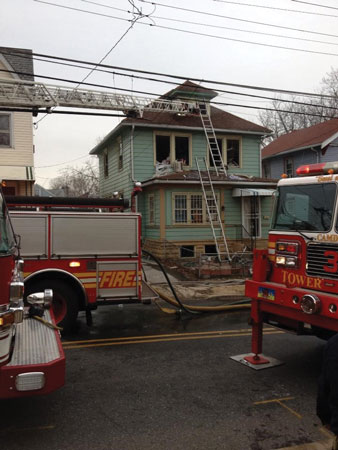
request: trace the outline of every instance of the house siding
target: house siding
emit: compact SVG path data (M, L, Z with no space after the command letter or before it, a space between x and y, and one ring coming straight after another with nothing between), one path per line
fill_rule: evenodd
M283 173L285 173L284 161L287 158L293 159L294 172L293 176L296 176L296 169L300 166L306 164L312 164L317 162L317 152L310 150L304 150L302 151L289 153L282 156L277 156L270 160L263 161L264 163L270 165L270 174L272 178L279 179Z
M33 182L25 180L26 169L20 170L17 180L13 179L13 168L24 167L34 167L34 156L32 122L32 114L21 112L10 112L11 134L11 147L0 147L0 179L4 179L8 188L15 188L16 195L32 195ZM4 57L0 56L0 69L7 71L10 67L3 63ZM5 72L1 72L1 77L8 79L12 79L16 78L11 73ZM9 114L4 112L3 114ZM34 179L34 171L33 176Z
M320 153L320 162L330 162L337 161L338 159L338 139L337 139L331 143L324 154Z
M129 131L124 131L119 135L105 147L104 151L99 154L99 163L100 195L107 197L111 197L115 191L122 192L125 199L129 199L133 188L133 184L131 170L131 143ZM121 138L123 149L123 168L119 170L119 138ZM105 149L108 153L108 176L104 177L104 153Z
M136 128L134 134L134 157L135 179L139 181L144 181L152 178L155 173L154 158L154 134L158 131L164 132L163 130L154 128L154 130ZM260 139L256 136L242 136L242 167L236 167L230 166L228 170L231 173L245 174L249 173L254 176L260 176ZM202 130L198 131L186 132L186 134L190 134L192 139L192 153L191 170L197 170L195 158L206 158L208 161L208 151L206 139ZM183 130L175 129L169 129L168 133L179 133ZM220 137L226 137L226 134L216 134Z

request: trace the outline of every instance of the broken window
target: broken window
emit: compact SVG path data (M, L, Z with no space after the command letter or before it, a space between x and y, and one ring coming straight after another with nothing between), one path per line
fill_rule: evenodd
M189 150L189 137L185 136L175 136L175 160L184 162L183 163L183 165L190 165Z
M227 138L227 165L229 166L233 166L240 167L240 139L231 139Z
M156 135L156 162L161 163L167 161L165 162L170 162L170 135Z
M223 154L223 141L221 138L217 138L215 142L215 138L210 138L209 140L210 144L210 148L208 145L209 161L209 167L214 167L215 165L216 164L217 167L221 166L221 162L220 158Z

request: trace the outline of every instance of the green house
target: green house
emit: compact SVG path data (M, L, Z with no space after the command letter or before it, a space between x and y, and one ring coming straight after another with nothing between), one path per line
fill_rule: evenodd
M218 93L187 81L162 96L166 99L201 102L205 104L209 114L226 171L217 171L208 144L204 127L199 113L176 113L168 111L155 112L145 111L142 117L128 117L112 130L90 153L99 156L100 182L100 194L109 198L117 191L126 198L130 198L135 182L142 182L142 191L137 198L137 211L142 213L142 238L144 248L163 258L170 259L191 259L205 253L215 253L216 244L210 223L212 219L206 208L207 195L203 195L200 175L206 179L209 171L229 252L237 251L245 245L250 248L265 245L271 216L272 194L277 181L261 178L261 168L260 147L262 136L270 133L268 129L214 107L209 103ZM196 159L205 163L198 170Z

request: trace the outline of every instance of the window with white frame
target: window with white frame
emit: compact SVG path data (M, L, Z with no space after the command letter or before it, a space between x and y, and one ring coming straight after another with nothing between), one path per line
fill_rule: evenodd
M289 177L293 177L294 173L294 168L293 159L291 158L285 158L284 161L284 168L285 174Z
M202 194L192 193L187 193L181 194L173 194L173 223L177 225L182 224L187 224L194 225L210 223L209 216L207 209L207 206ZM213 221L217 220L217 208L213 198L208 196L207 199L208 202L210 215ZM217 206L219 207L218 202L218 196L216 193Z
M0 114L0 147L11 147L11 115L9 114Z
M156 132L154 141L155 149L155 164L159 163L163 163L167 164L175 162L173 161L178 161L182 162L182 165L189 166L191 163L191 135L178 133L174 133Z
M154 195L152 194L153 195L149 195L148 199L149 219L149 225L153 225L155 222L155 208Z

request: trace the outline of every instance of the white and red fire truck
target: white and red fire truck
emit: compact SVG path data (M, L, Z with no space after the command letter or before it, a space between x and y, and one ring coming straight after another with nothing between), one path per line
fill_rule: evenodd
M48 288L53 290L53 299L52 308L56 321L66 332L71 329L77 317L79 310L85 310L87 314L87 322L91 320L90 311L101 305L142 302L147 303L157 296L142 279L141 242L141 214L130 212L121 212L128 204L127 200L98 198L61 198L12 196L6 198L15 230L20 237L21 254L25 261L25 295Z
M260 355L262 351L262 326L264 322L300 334L314 334L320 337L327 337L338 332L338 174L338 162L306 165L297 168L297 178L283 178L278 182L271 228L268 240L268 249L254 251L253 278L246 282L246 295L252 298L251 318L252 322L252 348L253 356L246 357L247 361L254 364L263 364L267 362Z
M63 385L65 376L65 359L60 340L59 332L30 317L26 317L23 301L24 286L23 279L23 262L20 258L16 237L14 233L0 185L0 398L10 398L49 393ZM43 309L44 305L48 306L48 302L51 292L31 294L28 298L29 304L40 305L38 309ZM52 323L51 315L47 309L44 314L47 323Z

